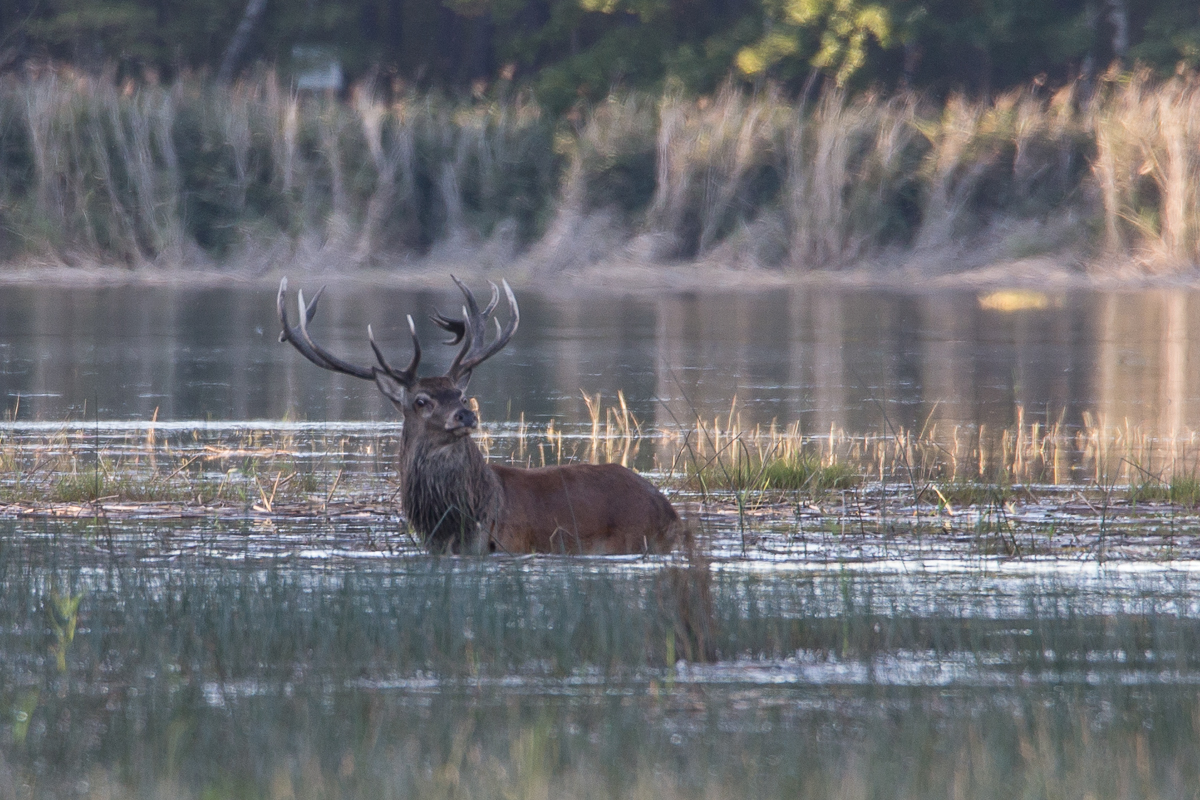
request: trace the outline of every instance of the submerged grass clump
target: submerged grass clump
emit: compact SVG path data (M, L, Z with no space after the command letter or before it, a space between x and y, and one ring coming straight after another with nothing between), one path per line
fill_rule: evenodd
M685 486L705 494L714 491L737 492L800 492L817 497L829 491L850 489L862 483L862 475L854 466L840 462L822 464L818 456L792 455L760 461L740 460L732 464L723 463L720 458L686 471Z
M824 464L814 457L798 457L794 455L767 462L762 468L762 485L764 490L797 491L805 490L818 494L826 491L850 489L858 485L862 479L861 474L851 465L839 462Z
M1133 503L1165 502L1184 507L1193 508L1200 506L1200 480L1194 475L1178 475L1167 481L1152 477L1130 485L1128 491L1129 501Z
M930 492L939 504L949 509L976 506L1002 506L1010 501L1015 495L1013 487L1005 482L992 482L980 480L957 480L946 483L931 484Z

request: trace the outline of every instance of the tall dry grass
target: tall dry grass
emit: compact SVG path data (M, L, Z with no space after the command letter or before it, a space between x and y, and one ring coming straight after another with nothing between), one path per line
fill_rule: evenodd
M0 224L14 235L1 247L9 257L33 254L131 264L227 261L280 246L290 258L303 248L355 265L387 253L426 253L436 242L462 238L484 240L501 233L518 244L530 241L552 198L558 171L551 126L536 105L520 98L487 107L431 97L406 97L387 103L363 86L346 103L334 98L296 95L268 74L226 88L188 77L169 87L116 87L94 77L52 73L0 87Z
M790 233L791 262L801 267L814 268L844 265L886 239L889 227L896 225L895 214L903 214L901 197L919 154L915 149L916 98L906 97L884 100L870 96L850 101L841 91L826 93L809 116L799 111L787 137L788 168L785 213Z
M1090 103L1086 120L1095 142L1096 154L1093 170L1103 204L1104 226L1108 247L1119 251L1138 245L1170 262L1194 262L1200 255L1200 203L1196 188L1200 179L1200 79L1191 74L1179 76L1165 83L1152 82L1144 72L1126 76L1114 76Z
M249 254L293 260L302 253L343 266L422 256L440 247L492 245L504 260L529 251L547 265L567 266L620 254L656 260L737 259L798 269L834 269L891 250L919 252L958 243L1024 219L1071 228L1042 243L1026 241L995 254L1015 257L1073 242L1095 254L1132 254L1157 263L1188 263L1200 258L1200 76L1189 73L1158 83L1141 73L1109 75L1085 98L1074 85L1052 94L1035 86L986 101L954 96L940 103L914 94L850 96L834 90L800 104L771 89L750 92L727 86L710 97L616 95L576 116L553 120L525 94L485 100L410 95L389 99L369 85L356 86L345 99L295 94L268 72L228 87L185 76L171 86L121 86L80 74L48 72L0 87L0 255L141 264L234 263Z
M725 87L708 103L669 95L663 98L658 109L655 192L645 223L650 231L663 234L667 247L660 255L668 257L704 256L739 223L753 216L753 212L770 202L770 196L776 194L783 161L780 153L781 137L787 126L786 105L773 91L753 96Z
M1002 428L928 425L920 429L899 428L881 433L853 434L836 427L821 431L804 431L798 423L747 426L735 405L727 415L696 419L686 428L661 430L660 468L705 494L710 490L765 493L769 497L797 490L812 494L851 488L866 482L906 486L909 496L935 503L938 492L947 487L988 486L1006 489L1015 485L1096 488L1110 491L1119 486L1151 499L1168 499L1193 505L1200 500L1200 433L1187 429L1165 434L1125 421L1117 423L1085 412L1081 426L1028 418L1018 405L1014 425Z

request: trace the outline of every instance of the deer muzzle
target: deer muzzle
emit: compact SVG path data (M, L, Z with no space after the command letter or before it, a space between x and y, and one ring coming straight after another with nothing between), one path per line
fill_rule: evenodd
M447 418L445 425L445 430L463 435L467 434L478 427L478 417L474 412L467 408L460 408Z

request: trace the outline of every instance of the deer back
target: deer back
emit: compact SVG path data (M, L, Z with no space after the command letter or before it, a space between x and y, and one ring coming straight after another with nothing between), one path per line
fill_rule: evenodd
M521 468L498 465L491 466L502 488L504 511L493 537L497 551L513 553L575 553L598 554L664 553L670 550L683 533L683 526L674 508L656 487L630 470L615 464L592 465L582 464L540 468Z

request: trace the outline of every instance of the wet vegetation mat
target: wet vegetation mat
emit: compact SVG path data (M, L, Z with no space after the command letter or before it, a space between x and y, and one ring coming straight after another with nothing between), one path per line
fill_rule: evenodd
M893 435L802 434L796 426L742 429L735 414L676 430L644 430L622 404L606 411L594 398L591 424L563 427L507 423L487 425L478 442L493 461L534 466L580 461L621 463L640 469L659 485L691 522L697 545L709 558L822 561L904 558L990 557L1167 560L1195 558L1200 551L1200 482L1194 469L1200 454L1193 435L1162 442L1131 429L1030 425L1002 431L898 432ZM294 541L336 539L339 550L396 552L418 548L399 507L395 462L399 425L346 423L148 423L82 424L19 423L0 433L0 518L82 520L99 529L112 522L169 523L171 541L214 541L212 530L245 531L229 540L236 549L251 532L271 538L276 530L296 530Z
M579 430L488 424L480 442L494 460L533 464L572 460L625 460L656 480L696 524L696 545L664 557L431 557L408 535L395 501L393 425L10 424L0 442L0 797L295 798L887 797L1078 798L1180 797L1200 783L1200 609L1195 534L1200 525L1186 479L1157 466L1170 448L1186 464L1188 447L1110 431L958 433L958 447L929 433L875 438L738 428L734 417L677 431L643 431L635 420L599 412ZM1071 482L1045 480L1055 468Z
M165 547L154 528L119 522L103 533L84 521L0 520L0 794L6 797L363 797L845 797L1177 797L1200 781L1199 618L1194 571L1075 563L998 569L741 561L710 562L698 554L676 558L436 558L412 551L374 558L293 544L288 553L255 548L186 552ZM240 531L216 528L210 536L229 539Z

